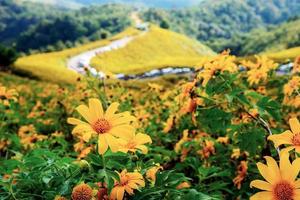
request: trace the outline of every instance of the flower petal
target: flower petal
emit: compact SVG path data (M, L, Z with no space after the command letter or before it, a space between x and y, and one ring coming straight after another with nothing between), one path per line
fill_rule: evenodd
M265 192L259 192L250 197L250 200L273 200L273 196L271 192L267 191L263 191Z
M289 124L291 129L294 135L295 134L300 134L300 124L297 118L292 118L289 120Z
M124 139L133 138L135 133L135 128L133 126L127 125L123 125L119 126L116 126L109 130L109 133L117 137L124 138Z
M91 98L90 100L89 98L89 106L90 112L94 114L94 117L98 119L103 117L103 108L101 103L100 100L99 100L95 98Z
M151 137L149 135L141 133L139 133L135 136L135 139L139 145L140 144L152 143Z
M88 107L84 105L81 105L76 108L76 109L87 121L91 124L95 121L96 121L91 114L89 109Z
M118 139L113 136L109 134L104 134L104 137L106 141L112 152L116 152L119 148L120 142L119 144Z
M68 118L67 121L67 123L74 125L84 124L88 124L87 123L75 118Z
M109 119L113 117L119 106L119 105L120 104L115 102L111 104L107 109L104 116L106 119Z
M268 191L272 191L272 185L269 183L265 181L257 180L255 180L251 182L250 185L251 188L254 187L259 189Z
M277 170L275 166L270 167L264 164L259 162L258 164L257 162L257 167L260 173L265 179L267 181L272 184L276 182L281 178L278 167L277 165Z
M282 132L284 133L271 135L268 138L268 140L270 140L274 142L274 145L276 148L283 144L292 144L293 133L292 132L288 130L289 131Z
M300 189L296 189L295 192L293 200L300 200Z
M108 145L104 136L103 135L99 135L98 142L98 150L99 154L103 155L107 150L108 149Z

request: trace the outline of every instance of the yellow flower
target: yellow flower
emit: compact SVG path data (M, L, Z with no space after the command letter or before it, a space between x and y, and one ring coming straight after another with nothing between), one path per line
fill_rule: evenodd
M298 92L298 91L300 88L300 76L293 76L291 80L286 84L284 86L283 91L285 95L290 96L294 93L292 92Z
M266 70L264 69L252 69L247 72L248 77L247 81L248 81L250 85L258 84L261 81L266 80L268 75Z
M104 113L100 100L91 98L93 99L89 99L89 107L82 105L79 106L75 109L85 118L86 122L73 118L68 118L68 124L76 125L72 132L75 135L79 135L85 142L89 141L92 136L98 136L98 150L99 154L103 154L107 151L108 147L114 152L116 152L118 148L118 142L117 138L128 137L134 132L135 132L135 128L130 123L136 119L127 112L120 113L116 114L119 104L117 103L112 103Z
M154 182L156 181L156 173L161 169L163 169L158 163L157 166L154 166L147 170L146 174L146 178L149 179Z
M187 129L183 131L183 135L181 139L175 144L175 148L174 149L176 153L179 153L182 148L182 145L186 142L190 140L188 137L188 133L189 134Z
M291 145L295 148L296 152L300 153L300 124L297 118L291 118L289 121L289 123L291 130L288 130L280 134L272 135L271 135L267 138L275 143L274 144L276 148L283 144L287 144Z
M296 180L298 174L300 169L300 160L299 158L290 163L289 158L289 150L291 149L287 149L280 152L280 159L279 168L276 162L272 157L266 156L267 165L261 163L257 163L257 166L260 173L266 181L259 180L255 180L250 183L250 187L254 187L266 191L259 192L254 195L250 197L250 200L300 200L300 179Z
M125 191L130 195L131 195L135 194L133 192L134 189L138 189L139 187L143 187L145 186L145 182L142 175L140 173L136 172L127 172L127 170L126 169L119 173L120 180L119 182L117 181L116 180L115 185L110 194L110 199L113 200L122 200L124 196Z
M135 152L138 148L139 151L140 149L142 153L146 154L148 151L147 147L143 144L151 143L152 141L149 135L138 133L139 134L132 133L131 136L125 139L120 139L119 142L121 147L119 147L118 151L120 151L126 153L129 151L131 152Z

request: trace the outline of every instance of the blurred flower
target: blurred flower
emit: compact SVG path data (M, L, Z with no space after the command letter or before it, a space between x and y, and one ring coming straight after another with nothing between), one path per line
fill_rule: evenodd
M300 124L297 118L291 118L289 121L289 123L291 130L288 130L280 134L278 134L270 135L267 139L273 141L276 148L283 144L293 145L292 146L294 149L295 147L296 152L300 153Z
M175 116L174 115L170 115L165 124L165 126L163 130L164 133L168 133L172 128L174 124Z
M114 152L116 152L118 148L118 144L117 139L118 137L122 138L123 137L127 138L131 136L132 132L135 132L135 128L129 124L136 119L127 112L115 114L118 108L119 104L117 103L112 103L104 113L101 102L97 99L89 99L89 107L82 105L78 106L76 109L85 119L88 123L82 121L74 118L68 118L68 123L77 126L73 129L72 134L81 136L84 141L89 141L93 135L98 135L98 150L99 154L103 154L107 151L108 147Z
M237 175L233 180L235 186L239 189L241 188L241 184L242 182L245 178L247 174L248 167L247 165L247 161L241 161L240 164L237 169Z
M300 95L299 92L300 86L300 76L293 76L291 80L286 84L284 86L283 91L285 95L290 96L295 92L299 93L298 94L299 95Z
M238 159L240 157L241 153L239 148L235 148L234 150L233 148L233 151L231 155L231 158L234 159Z
M181 183L176 187L176 189L180 189L189 188L191 185L187 182L186 181Z
M215 153L214 143L213 141L205 140L204 145L201 151L200 149L198 152L202 157L202 158L206 159L210 157L210 155L216 154Z
M133 195L134 194L133 190L136 189L140 188L138 187L143 187L145 186L145 182L142 175L140 173L134 172L127 172L127 170L126 169L119 173L120 181L115 181L115 184L110 194L110 199L113 200L122 200L124 196L125 190L129 195Z
M93 192L92 188L88 185L84 183L82 183L78 185L73 188L72 195L71 194L72 200L91 200L93 197Z
M260 173L266 181L259 180L255 180L250 183L250 187L254 187L266 191L256 193L256 194L250 197L250 200L295 200L299 199L300 195L300 180L294 180L296 179L300 169L300 159L298 158L291 163L290 164L289 157L289 149L285 149L280 152L280 159L279 168L276 162L272 157L265 156L267 163L266 165L262 163L257 163L257 166Z
M175 144L175 148L174 149L176 153L179 153L182 148L182 145L186 142L190 140L188 137L188 133L189 134L187 129L183 131L183 135L181 139Z
M146 178L151 180L151 181L155 183L156 179L156 173L161 169L163 169L163 167L158 164L157 165L152 167L146 171Z
M229 137L227 136L225 137L219 137L217 138L217 142L221 143L222 144L228 144L229 142Z
M2 100L10 100L17 101L17 98L18 94L16 90L14 89L8 89L5 87L0 85L0 104Z

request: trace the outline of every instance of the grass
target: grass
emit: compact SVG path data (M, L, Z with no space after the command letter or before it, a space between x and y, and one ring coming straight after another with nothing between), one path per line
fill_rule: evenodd
M280 64L291 62L293 62L296 57L300 56L300 47L293 47L295 48L291 48L283 50L282 50L275 52L264 52L257 55L264 55L276 62ZM254 61L257 59L253 56L255 55L250 55L252 56L239 57L237 58L238 62L241 62L243 60L250 60Z
M180 34L151 25L150 31L137 37L123 48L101 54L93 58L91 62L92 66L99 70L108 71L114 73L135 74L140 73L154 69L168 67L194 67L206 56L210 56L215 55L213 51L199 42Z
M280 63L284 63L292 61L298 56L300 56L300 47L293 47L295 48L291 48L284 50L282 50L277 52L263 53L265 55L277 62Z
M129 28L121 33L109 39L105 40L101 40L93 42L77 47L57 52L36 54L19 58L14 65L14 70L20 73L20 72L43 80L51 81L59 83L74 83L79 76L75 71L69 70L66 66L67 61L70 57L92 49L107 45L112 41L119 39L125 36L134 35L139 33L139 31L133 28Z

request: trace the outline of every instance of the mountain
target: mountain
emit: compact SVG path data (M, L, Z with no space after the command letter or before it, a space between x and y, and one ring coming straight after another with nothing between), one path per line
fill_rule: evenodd
M171 9L172 8L181 8L193 6L199 3L204 0L25 0L28 1L43 3L55 5L62 7L69 7L74 8L82 6L86 6L98 4L112 4L114 3L131 5L138 6L152 7L161 8Z
M279 25L275 25L267 27L255 29L248 33L240 36L228 41L225 45L229 48L235 53L239 55L248 55L257 54L262 52L267 53L277 52L283 50L295 47L300 46L300 18L295 18Z
M216 51L221 51L226 47L222 45L227 40L235 37L240 34L248 32L256 28L261 28L270 25L274 25L282 23L295 16L299 15L300 11L300 0L270 0L266 1L262 0L219 0L211 1L207 0L191 8L168 11L160 9L149 9L143 12L144 20L153 22L159 25L163 24L175 31L183 33L204 42Z
M82 44L87 42L105 38L122 31L131 24L130 18L129 18L132 8L124 5L108 5L85 7L78 10L68 10L56 7L50 4L38 4L30 2L26 2L17 0L0 0L0 33L1 43L8 46L13 46L19 51L26 53L40 51L44 52L60 50Z

